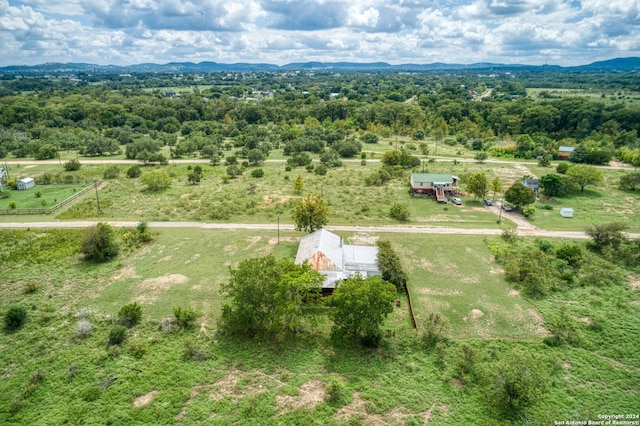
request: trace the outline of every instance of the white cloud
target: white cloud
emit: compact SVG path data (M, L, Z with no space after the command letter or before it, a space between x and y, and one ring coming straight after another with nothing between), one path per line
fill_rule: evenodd
M122 64L126 63L211 60L222 62L240 61L282 63L307 60L338 61L346 60L426 63L436 61L455 63L468 63L476 61L542 63L548 58L566 64L578 64L620 56L640 56L640 2L632 0L274 0L13 0L0 0L0 64L78 61Z

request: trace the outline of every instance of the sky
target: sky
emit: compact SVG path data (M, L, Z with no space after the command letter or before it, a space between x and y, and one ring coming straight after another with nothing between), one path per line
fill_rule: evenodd
M222 63L238 62L282 64L311 61L386 62L391 64L440 62L467 64L485 62L573 66L619 57L640 56L640 0L281 0L0 0L0 66L40 64L50 62L82 62L105 65L123 65L143 63L192 62L212 61Z

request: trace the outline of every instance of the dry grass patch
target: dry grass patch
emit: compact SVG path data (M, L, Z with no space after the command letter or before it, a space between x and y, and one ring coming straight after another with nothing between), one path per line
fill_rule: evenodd
M186 276L181 274L166 274L156 278L151 278L143 280L136 288L137 295L133 300L143 303L150 303L156 301L160 293L166 291L175 285L187 283L190 279Z
M444 289L424 288L424 287L418 289L418 293L423 294L429 295L446 296L455 296L464 294L459 290L455 289Z
M279 237L279 242L297 242L301 241L299 237L282 237L283 236ZM270 237L268 240L268 244L269 246L273 246L277 244L278 242L278 237Z
M484 316L484 314L481 310L477 309L472 309L469 314L469 318L472 320L476 320Z
M140 407L145 406L151 403L157 394L159 392L155 390L144 395L137 397L133 402L133 407L136 408Z
M371 246L375 245L379 238L379 236L373 236L364 232L360 232L348 238L349 244L354 245L366 245Z
M135 279L142 278L138 275L137 274L134 266L129 265L122 268L115 274L113 276L111 280L115 282L128 279Z
M323 402L325 398L325 393L323 383L318 380L305 382L299 389L299 396L281 395L276 395L276 402L278 409L284 413L295 410L299 408L313 408L318 404Z
M403 406L397 406L390 409L387 413L381 414L377 414L369 413L366 408L366 401L362 398L358 392L354 392L352 402L336 411L334 416L336 420L342 424L346 424L355 419L362 420L359 424L377 426L393 424L405 424L410 418L419 417L423 419L423 424L428 424L435 410L444 416L448 413L447 407L441 404L433 403L427 411L417 413L408 411Z

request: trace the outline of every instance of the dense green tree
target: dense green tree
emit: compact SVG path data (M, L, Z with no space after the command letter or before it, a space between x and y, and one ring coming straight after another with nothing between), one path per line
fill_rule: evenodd
M466 185L467 191L474 195L477 198L484 199L489 191L489 185L488 180L486 176L483 172L479 172L467 177L465 185Z
M625 189L629 189L635 191L636 188L640 186L640 172L634 172L632 173L626 173L620 177L619 184L620 188Z
M87 260L99 263L105 262L111 260L116 257L119 251L119 246L116 240L115 232L109 224L103 223L98 223L95 227L87 228L84 234L81 250Z
M474 158L477 162L482 163L488 158L488 156L487 152L483 151L478 151L474 156Z
M603 182L603 176L602 172L595 167L588 165L577 164L572 166L567 170L566 174L574 183L580 187L582 192L586 186L597 185Z
M142 176L141 181L145 185L147 190L153 192L159 192L164 190L170 187L172 180L168 173L161 171L153 171L146 173Z
M52 144L44 144L39 147L35 157L38 160L43 160L56 158L58 154L58 150L56 146Z
M611 223L606 223L590 225L584 230L591 239L591 247L600 253L605 247L610 247L614 249L619 249L620 245L627 241L627 238L623 232L628 228L627 224L619 222L615 222Z
M381 271L382 278L395 286L398 292L404 292L407 279L407 275L403 268L399 257L388 240L379 240L376 244L378 248L378 253L377 257L378 265Z
M495 406L506 415L515 417L534 404L542 398L545 392L550 372L546 368L544 363L539 357L528 351L516 349L490 367L487 379L489 391L488 395Z
M292 215L296 230L300 231L313 232L323 226L328 222L330 213L328 205L325 200L321 196L314 194L307 194L298 201L293 210Z
M535 202L536 198L534 191L530 188L524 186L521 181L516 181L512 186L505 191L504 197L507 202L517 208L526 206Z
M373 276L365 278L358 275L348 278L337 287L330 299L331 310L330 315L334 323L332 333L334 337L351 339L367 345L376 346L380 336L380 328L386 318L393 310L393 302L396 296L396 289L392 284L384 280L379 276Z
M259 149L256 148L249 150L247 158L250 164L255 165L257 165L264 161L265 157L264 153Z
M144 137L136 141L127 145L125 150L125 154L127 159L139 159L139 153L146 152L150 154L159 152L161 147L159 143L148 137Z
M550 173L540 177L539 183L542 190L543 195L547 197L554 197L559 196L564 194L565 190L565 178L561 175Z
M244 260L236 268L231 270L229 281L222 284L221 291L228 301L222 306L221 327L233 333L246 335L250 337L258 336L273 337L296 331L304 324L305 320L313 315L312 307L320 302L322 283L324 279L322 275L311 268L309 264L296 265L291 258L276 259L272 256Z

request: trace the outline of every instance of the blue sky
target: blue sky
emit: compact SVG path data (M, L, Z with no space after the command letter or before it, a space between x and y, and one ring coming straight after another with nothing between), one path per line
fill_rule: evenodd
M0 0L0 66L52 62L83 62L121 65L149 62L193 61L238 62L283 64L302 61L340 61L363 62L384 61L392 64L442 62L467 64L477 62L577 65L618 57L640 56L640 0L303 0Z

